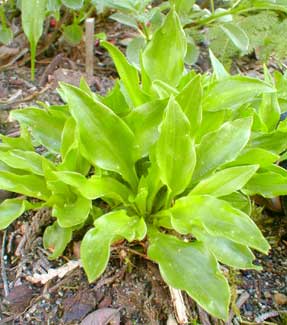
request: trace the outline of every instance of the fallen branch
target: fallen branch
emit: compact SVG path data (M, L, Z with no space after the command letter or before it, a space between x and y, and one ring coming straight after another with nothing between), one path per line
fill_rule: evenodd
M240 296L238 299L236 303L236 307L237 307L239 311L240 309L245 303L249 298L250 296L248 292L246 291L244 291ZM231 325L232 324L232 320L235 315L235 314L234 310L231 310L230 313L228 320L225 324L227 325Z
M188 319L186 309L182 295L181 291L170 286L169 287L170 292L172 300L172 301L175 311L176 318L179 324L181 325L186 324L189 322Z
M56 269L52 269L52 268L48 270L48 273L44 274L39 274L37 273L32 276L26 276L26 280L34 284L39 284L37 283L45 284L49 281L57 277L62 278L68 273L73 270L77 268L82 266L80 261L71 260L71 261Z

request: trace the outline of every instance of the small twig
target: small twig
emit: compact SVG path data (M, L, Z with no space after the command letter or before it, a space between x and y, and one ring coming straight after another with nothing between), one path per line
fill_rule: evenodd
M203 325L211 325L208 315L197 303L197 307L200 320Z
M15 319L15 315L13 315L8 317L7 317L1 320L0 319L0 324L4 324L10 322Z
M63 53L59 53L61 54L56 55L50 63L46 68L44 72L43 73L42 77L40 79L39 83L40 87L43 87L46 82L49 75L54 71L61 61L63 57Z
M85 37L86 57L86 72L88 77L93 77L94 71L94 35L95 19L93 18L87 18L85 22Z
M236 307L240 310L240 309L249 298L250 296L248 292L246 291L244 291L240 296L236 303ZM227 325L231 325L232 324L232 320L235 315L234 310L231 310L230 313L228 320L225 324Z
M5 65L0 66L0 72L8 68L13 65L15 65L13 64L19 60L17 59L19 59L23 56L28 52L28 49L26 48L24 49L9 62Z
M171 296L175 311L176 318L179 324L184 325L182 324L186 324L189 322L188 319L186 309L182 295L181 291L170 286L169 287L169 288Z
M260 315L255 318L255 322L258 323L262 323L267 319L279 316L280 315L279 312L275 311L269 311L271 312L267 312Z
M48 85L41 89L42 90L37 91L30 95L20 100L12 101L9 99L5 101L0 101L0 109L10 109L6 106L9 105L17 105L22 103L31 101L40 95L44 93L49 89L50 89L51 85L49 83Z
M4 294L6 298L9 294L9 288L7 276L5 266L5 259L4 261L5 251L6 239L7 235L7 231L6 229L3 233L2 247L1 250L1 275L3 282L4 290Z
M101 288L102 286L111 284L112 283L117 279L123 277L126 271L127 267L128 266L124 265L121 270L120 272L114 274L113 276L99 280L97 284L95 285L94 289L95 291Z

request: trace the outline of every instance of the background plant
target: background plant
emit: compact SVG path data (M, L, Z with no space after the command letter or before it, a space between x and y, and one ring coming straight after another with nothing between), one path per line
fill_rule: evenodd
M108 263L110 246L122 238L131 242L145 241L148 257L158 264L163 278L169 285L187 292L204 308L215 317L227 319L230 294L228 283L220 269L219 262L240 269L261 268L253 263L254 257L251 248L267 254L270 247L250 217L250 196L256 193L268 198L287 193L287 172L276 164L287 147L285 122L279 122L286 98L285 77L278 75L274 81L265 68L265 81L241 76L230 76L211 52L214 75L203 75L185 71L184 62L187 46L187 40L176 12L172 9L141 55L140 72L128 62L124 55L110 43L102 42L112 57L120 77L111 92L103 97L92 92L82 79L80 89L63 83L59 91L66 105L37 108L27 108L12 112L10 116L20 121L21 135L18 139L2 136L1 155L0 188L24 195L18 198L5 200L0 207L0 229L5 228L25 211L45 206L50 207L55 221L44 233L44 245L52 251L51 259L60 256L72 238L73 232L84 226L88 228L81 245L81 259L89 280L94 281L102 274ZM96 199L102 199L106 205L104 210L98 207ZM43 156L36 152L39 145L47 149Z

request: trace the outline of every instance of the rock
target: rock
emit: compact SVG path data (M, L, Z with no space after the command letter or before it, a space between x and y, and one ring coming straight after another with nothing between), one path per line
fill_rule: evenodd
M281 293L275 293L274 296L274 300L277 305L283 305L287 304L287 296Z

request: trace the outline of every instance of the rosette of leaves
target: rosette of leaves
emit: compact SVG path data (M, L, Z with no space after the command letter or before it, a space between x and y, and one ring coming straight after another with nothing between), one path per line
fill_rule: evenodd
M250 195L258 194L269 197L287 193L287 172L275 164L287 147L286 129L279 124L280 108L275 85L266 70L266 81L240 76L229 76L216 58L211 54L214 71L213 77L184 71L184 58L186 54L186 39L176 12L171 10L163 24L156 32L141 56L140 70L129 64L124 55L110 43L101 42L113 59L120 78L110 93L103 97L92 92L83 80L79 88L63 83L59 91L66 105L37 108L27 108L11 112L11 116L19 121L23 131L18 139L2 136L1 155L0 188L25 195L19 198L5 200L0 206L0 229L5 228L25 211L43 206L50 207L55 221L44 233L44 246L53 250L52 259L62 254L74 231L84 226L89 229L82 240L81 259L89 281L94 281L105 271L110 255L110 246L122 238L128 241L145 241L149 258L158 264L163 278L172 287L184 290L200 305L216 318L227 319L230 297L228 282L220 270L220 263L239 269L261 269L253 263L252 249L267 253L270 246L250 217ZM96 206L99 199L106 203L105 212ZM45 156L36 152L39 145L47 149Z

